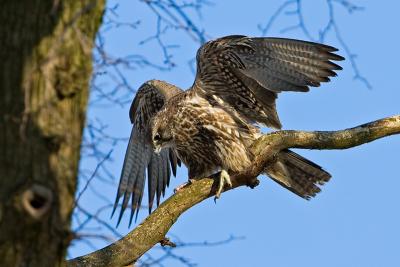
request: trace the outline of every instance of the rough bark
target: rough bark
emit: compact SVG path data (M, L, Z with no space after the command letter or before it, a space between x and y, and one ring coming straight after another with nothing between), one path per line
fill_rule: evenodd
M101 21L104 5L104 0L96 1L85 0L79 1L40 0L12 1L8 0L2 2L0 10L0 177L0 266L65 266L65 254L71 238L70 221L74 200L81 139L85 118L88 95L88 87L92 69L91 63L93 40Z
M182 213L198 203L214 195L216 187L213 179L205 178L191 184L172 196L162 204L138 226L127 235L118 241L104 248L87 255L70 260L67 266L125 266L133 263L152 247L163 240L166 234ZM257 184L257 177L280 150L288 148L327 149L344 149L360 145L384 137L400 133L400 115L361 125L357 127L339 131L318 131L314 132L294 131L279 131L261 136L254 144L252 148L257 158L251 168L233 177L233 187L225 189L228 190L245 185L253 186Z

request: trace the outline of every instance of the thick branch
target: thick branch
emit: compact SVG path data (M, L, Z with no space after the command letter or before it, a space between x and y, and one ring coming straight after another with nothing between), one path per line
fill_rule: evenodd
M177 220L181 214L193 206L215 194L215 190L214 179L206 178L194 182L177 193L172 196L162 204L136 228L127 235L118 241L104 248L87 255L73 259L68 262L68 266L124 266L133 263L152 247L163 239L168 231ZM252 168L235 176L233 180L233 187L228 190L245 185L254 185L257 176L264 170L264 166L269 163L280 150L288 148L327 149L344 149L356 146L373 141L380 138L400 133L400 115L397 115L358 126L354 128L338 131L318 131L314 132L294 131L278 131L264 135L257 140L253 146L253 150L257 156Z

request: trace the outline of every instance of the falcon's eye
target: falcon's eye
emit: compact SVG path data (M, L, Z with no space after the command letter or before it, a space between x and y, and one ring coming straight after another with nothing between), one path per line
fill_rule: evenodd
M156 141L160 141L161 139L161 137L159 133L156 133L154 137L155 142Z

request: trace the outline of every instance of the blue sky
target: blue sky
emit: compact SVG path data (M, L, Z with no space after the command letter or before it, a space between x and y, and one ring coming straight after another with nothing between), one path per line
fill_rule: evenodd
M256 189L242 188L228 192L215 204L210 198L185 213L171 229L169 236L177 236L185 242L216 241L225 239L232 235L245 238L224 245L213 247L189 247L175 251L201 266L364 266L400 266L400 221L398 188L400 188L399 159L400 137L396 136L382 139L366 145L343 151L316 151L302 150L296 151L324 167L333 177L318 196L310 201L303 200L265 177L261 177L261 184ZM354 2L366 8L362 11L350 14L337 3L341 1L333 1L336 22L346 43L353 53L357 54L356 60L359 70L370 82L372 89L368 89L362 82L354 79L354 71L348 59L342 63L344 70L331 82L306 94L296 93L280 94L278 101L278 110L284 129L311 130L338 130L400 113L400 86L398 82L400 55L397 51L400 46L400 39L398 33L400 2L364 1ZM200 27L212 38L230 34L261 35L257 25L264 25L283 1L236 1L222 0L204 8L202 19L195 19ZM143 45L138 43L155 32L155 17L141 1L120 1L117 10L118 20L130 22L141 21L137 28L120 27L105 32L106 48L110 54L120 57L133 54L143 54L162 65L162 52L156 42L151 41ZM192 83L194 76L187 63L193 58L199 45L184 33L172 31L165 36L168 43L180 45L171 49L176 67L169 71L160 71L150 67L127 70L123 72L131 88L138 88L144 81L154 78L166 80L187 89ZM113 161L107 164L110 171L117 178L110 182L94 179L89 190L80 198L80 205L92 211L114 200L127 142L119 142L112 152ZM109 134L118 137L128 137L131 127L128 117L129 105L122 106L117 104L106 107L93 105L89 112L89 120L101 118ZM318 39L318 29L327 22L327 10L326 1L307 0L303 4L304 19L311 35ZM303 39L308 39L301 30L280 31L296 23L294 16L283 16L277 18L267 35ZM78 242L70 248L70 257L88 253L94 249L83 242ZM172 188L186 181L186 169L182 169L167 191L167 196L173 195ZM339 54L348 57L335 34L329 33L325 42L340 49ZM98 216L114 226L117 219L109 220L111 210L107 209ZM81 162L81 169L94 170L96 164L88 159ZM128 232L128 215L117 229L123 234ZM166 261L165 266L182 266L176 261ZM93 244L98 248L105 245L104 241L93 240ZM102 86L112 86L112 82L105 76ZM92 190L98 191L109 200L100 199ZM148 214L143 210L139 216L138 223ZM114 6L115 2L109 1L108 6ZM80 189L85 184L82 179ZM130 92L131 100L135 96Z

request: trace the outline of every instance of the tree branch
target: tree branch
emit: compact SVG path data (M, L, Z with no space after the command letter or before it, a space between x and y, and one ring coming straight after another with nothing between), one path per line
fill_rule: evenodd
M137 227L120 240L104 248L87 255L70 260L67 266L124 266L134 263L146 252L156 244L163 240L166 234L182 213L198 203L214 195L216 187L212 178L204 178L191 184L172 196L162 204ZM252 148L256 156L254 164L250 169L238 174L233 177L233 186L226 191L244 185L255 186L257 176L261 174L267 164L274 159L275 155L280 151L287 148L322 149L346 149L370 142L383 137L400 133L400 114L361 125L356 127L338 131L319 131L311 132L286 130L266 134L256 140Z

